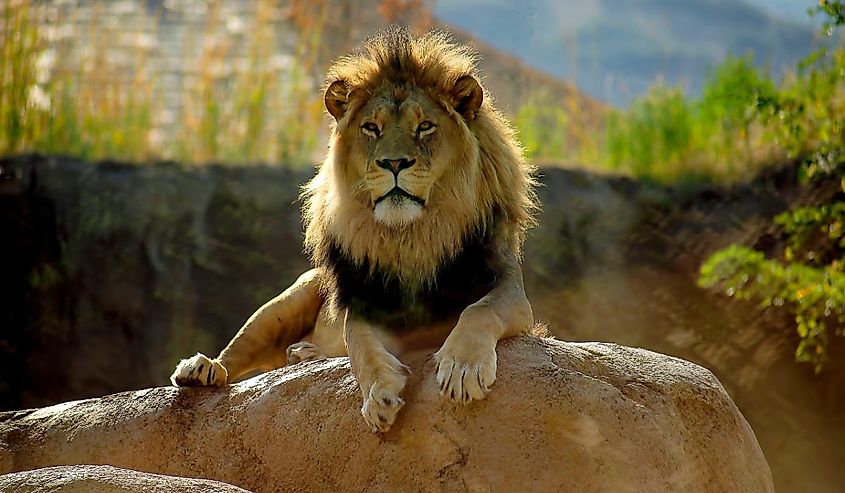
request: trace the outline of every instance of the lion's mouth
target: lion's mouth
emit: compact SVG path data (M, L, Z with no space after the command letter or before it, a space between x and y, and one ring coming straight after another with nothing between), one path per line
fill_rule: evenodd
M376 200L374 205L377 205L386 199L391 199L392 202L396 203L400 203L403 199L407 199L421 206L425 206L425 201L419 197L413 195L396 185L393 189Z

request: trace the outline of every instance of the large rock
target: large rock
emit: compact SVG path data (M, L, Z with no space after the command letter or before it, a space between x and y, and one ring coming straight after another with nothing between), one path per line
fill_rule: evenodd
M50 467L28 471L7 474L0 476L0 491L7 492L26 493L155 493L249 493L245 490L217 481L161 475L123 469L105 465L71 465Z
M414 373L405 392L406 405L392 429L382 436L369 432L360 415L361 395L345 358L304 363L264 374L224 389L156 388L31 410L0 414L0 473L64 464L105 464L162 474L216 479L254 491L323 491L355 489L385 491L596 491L773 492L771 473L751 428L711 372L686 361L643 350L599 343L567 343L525 336L500 343L498 379L487 399L464 407L454 405L439 397L431 361L425 354L408 360Z

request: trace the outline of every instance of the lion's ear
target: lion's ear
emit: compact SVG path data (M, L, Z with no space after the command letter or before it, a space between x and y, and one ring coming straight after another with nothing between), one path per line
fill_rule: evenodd
M325 105L330 114L334 117L336 121L340 120L345 113L347 108L349 91L346 82L342 80L338 80L331 83L325 92L324 99Z
M453 91L453 95L455 103L455 108L465 119L470 120L474 119L477 111L481 106L483 99L483 90L476 78L471 75L465 75L456 81Z

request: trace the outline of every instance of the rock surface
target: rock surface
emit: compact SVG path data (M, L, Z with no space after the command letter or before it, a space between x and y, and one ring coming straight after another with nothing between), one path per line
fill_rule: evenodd
M8 474L0 476L0 491L20 493L39 493L47 491L53 493L210 493L248 493L246 490L217 481L169 476L123 469L105 465L73 465L69 466L58 466Z
M485 400L460 408L439 397L433 374L433 363L425 354L405 361L414 371L404 395L406 403L391 431L381 436L369 432L360 415L361 396L345 358L303 363L261 375L224 389L158 387L39 409L0 414L0 474L62 464L104 464L168 475L211 478L254 491L323 491L355 489L375 491L598 491L773 492L771 473L750 426L712 373L691 363L648 351L601 343L567 343L524 336L499 343L498 380Z

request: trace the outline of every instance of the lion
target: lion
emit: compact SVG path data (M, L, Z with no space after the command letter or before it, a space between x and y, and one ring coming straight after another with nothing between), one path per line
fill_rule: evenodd
M216 359L199 354L179 362L170 380L177 386L223 386L247 374L323 357L349 356L351 369L363 395L362 416L373 432L387 432L404 404L402 394L410 370L398 358L411 351L432 347L440 393L458 404L484 398L496 378L498 340L531 332L535 320L525 292L520 264L522 244L538 210L535 167L527 161L510 124L496 108L478 78L475 52L438 30L418 37L395 27L371 38L360 52L340 59L328 70L324 92L325 107L333 119L327 156L303 191L304 246L314 266L285 291L256 310Z

